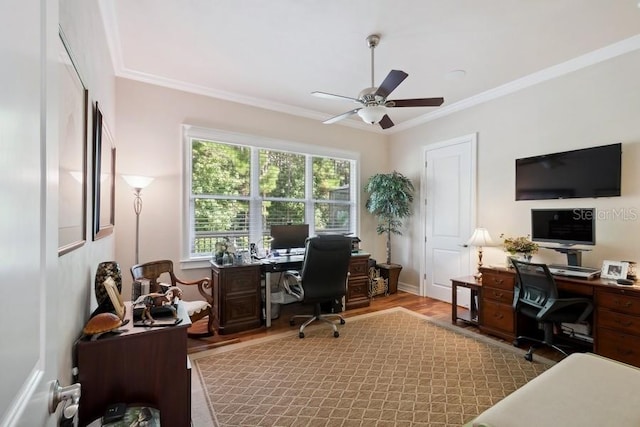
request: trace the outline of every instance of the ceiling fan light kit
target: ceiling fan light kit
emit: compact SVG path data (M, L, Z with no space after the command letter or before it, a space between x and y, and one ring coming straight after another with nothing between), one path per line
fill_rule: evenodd
M379 87L375 87L374 70L374 50L380 40L379 34L373 34L366 37L367 44L371 51L371 87L364 89L359 93L358 98L354 98L317 91L311 93L318 97L333 99L348 100L361 104L362 106L325 120L323 124L331 124L356 114L361 117L364 122L371 124L379 124L383 130L394 126L394 124L387 114L387 108L408 107L422 107L427 106L432 107L442 105L445 99L441 97L435 98L423 98L396 100L387 100L387 98L395 88L407 78L408 74L400 70L391 70Z
M380 122L386 113L386 109L384 106L376 105L366 106L358 110L357 114L362 118L364 122L371 124L376 124Z

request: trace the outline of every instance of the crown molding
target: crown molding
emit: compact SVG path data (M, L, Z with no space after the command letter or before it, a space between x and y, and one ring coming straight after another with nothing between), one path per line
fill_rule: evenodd
M548 81L613 58L640 49L640 34L626 39L540 71L470 97L438 109L434 111L399 124L392 129L391 133L397 133L469 108L519 91L543 82Z
M363 122L349 119L340 121L336 124L370 132L391 134L400 132L446 116L513 93L535 85L619 56L640 49L640 34L631 37L507 83L417 117L396 125L390 129L383 131L377 126L372 126ZM203 86L125 68L113 2L100 0L99 4L115 74L119 77L214 98L225 100L255 107L319 121L326 120L327 114L290 105Z

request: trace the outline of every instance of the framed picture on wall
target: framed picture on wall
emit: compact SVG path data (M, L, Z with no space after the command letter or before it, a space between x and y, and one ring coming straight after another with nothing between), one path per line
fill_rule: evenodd
M86 160L87 144L88 93L73 60L71 52L64 38L64 34L60 32L58 40L58 55L60 92L66 95L59 98L59 134L58 155L59 159L58 194L58 257L84 245L86 239L86 224L87 164Z
M601 278L617 280L618 279L627 279L628 263L621 261L616 261L604 260L601 270Z
M115 187L115 170L116 152L112 136L103 118L97 102L96 101L94 112L94 118L93 147L94 151L93 164L93 240L97 240L111 234L115 223L114 217Z

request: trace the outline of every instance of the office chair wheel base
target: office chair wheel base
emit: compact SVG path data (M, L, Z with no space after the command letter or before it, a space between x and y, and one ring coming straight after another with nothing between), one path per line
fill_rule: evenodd
M299 338L301 338L301 339L305 337L305 336L304 332L299 332Z
M517 339L514 339L512 343L514 345L512 346L519 347L520 343L521 342Z
M530 362L534 361L533 360L533 354L529 353L526 353L524 356L525 360L529 361Z
M339 333L338 331L334 331L334 337L337 338L339 337Z
M347 322L343 319L340 319L340 324L343 325Z

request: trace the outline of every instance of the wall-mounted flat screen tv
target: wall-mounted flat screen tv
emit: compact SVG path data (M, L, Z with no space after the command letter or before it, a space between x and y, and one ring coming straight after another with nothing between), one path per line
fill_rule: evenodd
M569 209L531 209L531 240L537 242L545 242L556 243L562 245L572 245L576 244L591 245L595 245L595 224L596 216L594 208L573 208Z
M580 198L612 197L621 195L621 143L601 146L516 159L516 189L515 200L530 200Z

